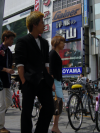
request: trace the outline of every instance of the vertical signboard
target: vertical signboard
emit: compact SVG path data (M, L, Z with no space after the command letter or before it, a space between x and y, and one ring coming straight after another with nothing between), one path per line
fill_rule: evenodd
M83 67L85 67L85 48L84 35L84 29L85 28L81 27L81 45L82 51L83 63Z
M39 0L35 0L35 11L39 11Z
M88 25L89 21L88 23L89 15L89 0L84 0L84 26L88 26Z

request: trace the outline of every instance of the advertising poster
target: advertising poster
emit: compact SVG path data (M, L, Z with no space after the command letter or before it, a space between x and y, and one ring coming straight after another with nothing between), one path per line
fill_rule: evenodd
M60 51L60 56L62 59L62 66L63 68L70 67L80 67L82 65L81 58L82 60L81 53L81 41L73 41L75 42L70 42L66 43L64 49Z

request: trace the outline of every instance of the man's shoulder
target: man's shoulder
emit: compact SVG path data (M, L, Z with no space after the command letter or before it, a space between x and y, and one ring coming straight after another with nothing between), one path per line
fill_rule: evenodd
M39 35L39 39L41 39L44 43L48 44L48 41L40 36Z
M28 34L18 39L17 42L21 41L25 41L29 38L28 35Z

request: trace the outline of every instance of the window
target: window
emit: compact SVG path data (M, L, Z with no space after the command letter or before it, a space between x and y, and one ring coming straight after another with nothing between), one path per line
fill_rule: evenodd
M90 6L90 12L93 13L93 8L94 7Z
M96 3L98 4L95 4L95 14L100 14L100 9L99 11L100 5L100 3Z
M98 39L96 39L96 47L98 47L99 43L99 41L97 40L100 39L100 35L95 36L97 37Z
M56 0L54 1L53 2L53 12L66 8L77 4L81 3L81 0Z
M14 40L14 44L16 44L16 40L17 42L18 38L22 38L20 37L27 35L27 31L26 22L26 18L24 18L19 20L18 20L14 22L8 24L2 27L2 32L6 30L10 30L15 32L17 35L15 39Z
M66 0L62 0L62 9L67 7L67 5L65 4L67 4Z
M90 22L91 29L93 29L93 21Z
M95 22L95 26L96 30L100 30L100 19L96 19Z

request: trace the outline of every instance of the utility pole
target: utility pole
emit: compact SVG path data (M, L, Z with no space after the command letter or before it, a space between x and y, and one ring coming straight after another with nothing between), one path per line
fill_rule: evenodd
M1 45L1 41L2 29L3 17L4 12L4 8L5 0L0 0L0 43Z

